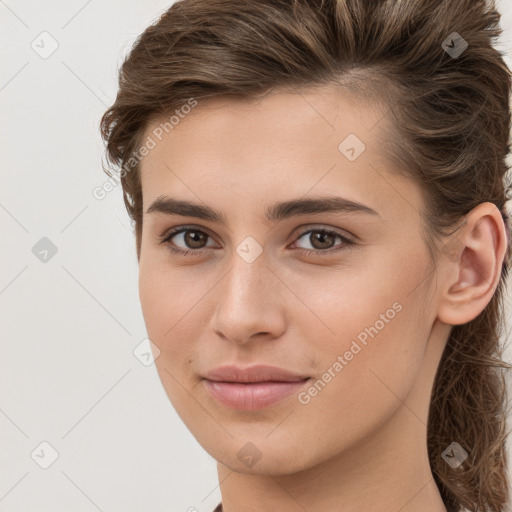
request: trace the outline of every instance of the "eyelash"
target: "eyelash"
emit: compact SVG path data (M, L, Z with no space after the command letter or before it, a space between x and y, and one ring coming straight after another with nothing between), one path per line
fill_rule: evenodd
M323 256L355 245L354 240L338 232L327 229L318 228L316 229L309 229L298 234L296 239L300 239L306 234L314 232L320 232L338 237L344 243L340 247L323 250L295 249L300 253L307 256L316 255ZM209 250L207 249L194 249L186 250L178 249L170 245L171 239L175 236L183 232L194 231L204 234L211 238L209 234L204 231L191 226L181 226L183 227L176 228L166 233L162 238L160 243L165 244L165 248L172 253L184 256L191 255L198 255Z

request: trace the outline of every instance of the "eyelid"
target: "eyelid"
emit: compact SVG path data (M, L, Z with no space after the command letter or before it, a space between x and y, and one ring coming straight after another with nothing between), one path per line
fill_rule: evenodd
M163 234L158 237L161 243L165 243L168 238L172 235L177 235L188 230L195 231L193 230L203 232L209 236L210 238L215 239L215 237L210 233L208 229L201 226L195 225L183 224L185 225L180 225L166 230ZM196 249L198 251L202 249Z
M323 231L334 234L355 243L359 239L355 235L343 229L329 226L324 224L306 224L295 229L292 235L294 239L296 238L300 238L307 233L314 231Z

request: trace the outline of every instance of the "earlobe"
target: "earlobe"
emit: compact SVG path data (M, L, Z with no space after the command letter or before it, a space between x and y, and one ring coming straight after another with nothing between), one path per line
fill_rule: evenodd
M439 304L438 317L442 322L453 325L459 325L467 323L477 317L485 308L493 296L500 279L502 266L506 251L507 239L506 228L499 210L494 204L487 202L479 205L468 213L463 227L450 237L448 243L451 247L450 257L446 257L446 253L441 251L438 264L444 271L440 274L445 276Z

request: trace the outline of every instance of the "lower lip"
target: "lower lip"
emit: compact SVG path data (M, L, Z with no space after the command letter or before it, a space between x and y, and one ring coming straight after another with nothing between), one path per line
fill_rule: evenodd
M222 382L212 381L205 379L206 387L210 394L226 407L241 410L255 410L264 408L270 406L299 391L309 380L309 378L305 380L294 382L263 382L246 384L242 383Z

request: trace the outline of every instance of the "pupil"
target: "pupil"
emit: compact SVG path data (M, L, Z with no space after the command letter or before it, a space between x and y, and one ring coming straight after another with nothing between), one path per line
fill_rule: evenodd
M322 231L320 232L316 232L316 235L312 234L313 240L320 241L320 248L325 248L330 246L329 242L329 238L331 238L332 239L334 235ZM328 242L326 246L325 241L326 237ZM313 246L315 246L315 243L312 243Z
M185 233L185 237L187 245L191 246L192 248L196 248L200 247L201 238L203 238L203 234L200 233L196 231L189 231ZM194 245L197 241L198 238L199 240L199 246L195 245ZM190 233L194 233L194 236L191 236Z

